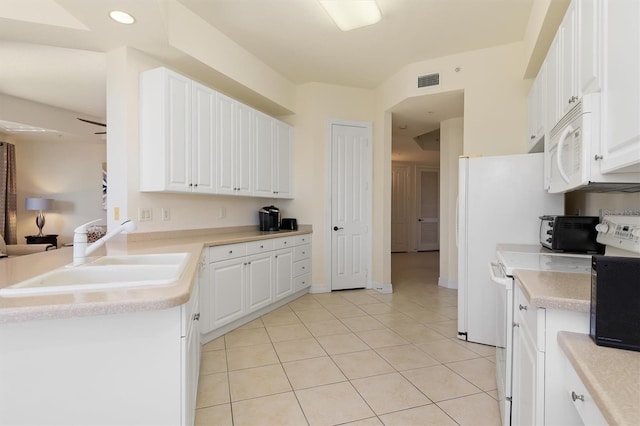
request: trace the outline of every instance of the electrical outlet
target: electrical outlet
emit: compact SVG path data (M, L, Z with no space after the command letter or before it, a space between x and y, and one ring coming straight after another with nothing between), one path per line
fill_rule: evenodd
M220 207L219 210L219 216L218 214L219 219L222 219L226 217L226 208L224 207Z
M147 221L152 221L152 209L150 208L139 208L138 211L138 219L140 222Z
M162 220L165 221L169 221L170 219L170 209L168 208L162 208L161 212L162 214Z

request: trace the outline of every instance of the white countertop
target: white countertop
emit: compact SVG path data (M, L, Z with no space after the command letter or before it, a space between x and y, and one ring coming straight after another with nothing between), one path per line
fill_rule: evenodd
M303 225L296 231L264 232L258 231L256 227L243 227L177 231L143 234L134 234L118 236L97 251L97 255L116 255L188 252L191 256L180 278L174 283L169 285L140 288L53 294L36 296L0 297L0 323L51 319L165 309L186 303L190 296L192 280L197 271L200 255L204 247L273 238L307 234L312 232L311 225ZM72 263L73 247L64 247L56 250L0 260L0 289Z

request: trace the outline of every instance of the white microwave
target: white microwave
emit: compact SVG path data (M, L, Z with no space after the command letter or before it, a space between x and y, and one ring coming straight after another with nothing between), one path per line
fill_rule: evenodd
M545 143L545 187L549 193L563 193L578 189L589 187L590 190L603 192L624 190L630 186L638 186L637 182L629 185L630 178L634 175L613 173L605 174L601 173L599 157L601 136L601 106L599 93L591 93L583 96L579 101L558 123L550 132L550 138Z

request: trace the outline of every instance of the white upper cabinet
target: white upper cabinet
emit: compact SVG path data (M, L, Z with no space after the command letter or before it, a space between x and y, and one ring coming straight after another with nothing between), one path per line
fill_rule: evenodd
M140 183L142 191L172 191L181 192L188 191L191 180L191 160L190 151L191 129L191 80L163 68L142 72L140 84L141 91L140 104L140 140L141 152Z
M602 57L602 31L600 10L601 6L601 0L582 0L571 2L549 50L540 72L546 74L546 97L543 106L547 111L545 128L547 132L551 130L569 110L573 108L584 94L596 92L601 89Z
M252 196L275 198L292 198L292 175L293 147L291 127L248 106L165 68L158 68L141 73L140 120L141 171L140 182L140 191L190 192Z
M602 172L640 172L640 3L636 0L603 1L604 29L604 72L602 100L602 130L600 159Z
M543 139L545 135L546 127L545 107L547 83L546 66L543 65L531 88L527 99L528 115L528 125L529 147L529 152L541 152L543 148Z
M191 140L192 188L193 192L214 194L216 190L216 176L215 172L216 168L216 127L215 123L216 113L216 92L207 87L196 82L192 82L192 136Z
M271 118L261 113L255 113L255 130L256 130L254 170L254 191L257 196L273 197L274 154L273 149L273 143L274 135L273 126L274 122Z
M293 177L292 168L293 154L292 131L291 126L261 113L255 113L255 120L256 137L255 142L255 156L254 195L275 198L293 198Z

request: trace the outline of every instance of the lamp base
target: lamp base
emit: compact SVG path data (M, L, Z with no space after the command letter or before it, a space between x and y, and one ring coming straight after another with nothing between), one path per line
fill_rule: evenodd
M45 223L45 218L42 212L40 212L36 217L36 224L39 230L39 234L38 232L37 236L43 236L42 228L44 227Z

